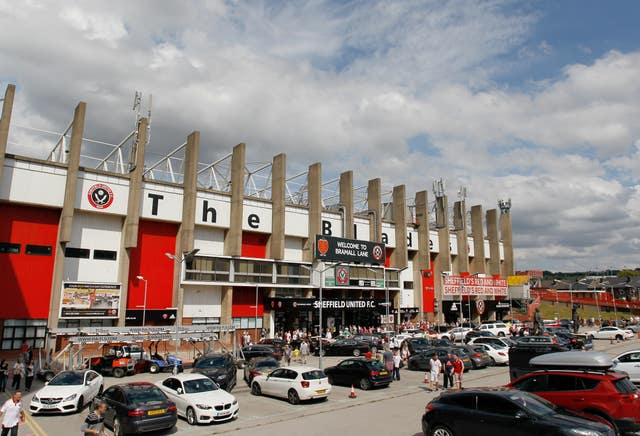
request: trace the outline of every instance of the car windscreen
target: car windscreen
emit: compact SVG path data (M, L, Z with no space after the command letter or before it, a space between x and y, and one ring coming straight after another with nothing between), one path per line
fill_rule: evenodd
M303 373L302 374L302 378L305 380L316 380L324 378L326 378L326 376L323 371L319 370L312 370L314 371L310 371Z
M214 391L218 389L217 385L207 378L201 378L203 379L189 380L183 382L185 393L189 394L194 393L200 393L205 392Z
M73 385L82 385L84 382L84 374L80 373L70 372L63 372L54 377L48 384L52 386Z
M225 365L225 358L223 357L214 357L210 358L205 358L198 361L195 366L197 368L211 368L224 367Z
M277 361L275 360L267 360L263 361L258 361L254 363L254 367L257 368L269 368L278 367L279 365Z
M367 365L371 370L378 371L385 371L387 368L379 361L369 361Z
M515 403L521 406L528 411L539 416L548 415L561 410L559 408L550 402L540 397L529 394L525 392L513 392L508 395L508 398Z
M635 385L626 377L619 379L612 382L614 386L619 393L625 394L629 394L636 393L637 389Z
M165 401L167 397L157 388L153 387L135 387L137 388L128 389L126 393L128 400L129 404L136 405L146 404L151 403L161 402Z

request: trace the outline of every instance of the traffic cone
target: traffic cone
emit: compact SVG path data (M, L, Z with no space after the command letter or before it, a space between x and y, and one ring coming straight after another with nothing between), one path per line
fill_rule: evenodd
M423 383L425 383L425 384L430 382L429 378L429 374L426 372L424 374L424 378Z
M353 383L351 386L351 390L348 398L353 399L357 398L354 388Z

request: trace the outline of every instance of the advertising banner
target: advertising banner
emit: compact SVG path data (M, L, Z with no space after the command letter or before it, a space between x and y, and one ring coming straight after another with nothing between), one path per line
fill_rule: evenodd
M340 238L336 237L321 235L316 235L315 248L315 258L320 261L337 262L359 262L369 264L384 264L386 256L385 244L381 243Z
M70 282L63 282L62 297L60 316L61 319L105 318L118 318L121 294L121 285L117 284Z
M443 276L443 295L452 296L476 296L480 295L485 296L508 296L508 287L506 279L502 279L486 278L473 276L469 277L451 276Z

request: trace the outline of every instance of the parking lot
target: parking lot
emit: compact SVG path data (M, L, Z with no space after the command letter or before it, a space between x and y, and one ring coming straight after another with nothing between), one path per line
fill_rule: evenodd
M335 432L356 431L360 434L369 434L420 435L420 419L426 403L438 393L428 392L423 381L424 373L402 369L401 381L392 383L390 387L365 391L356 389L357 399L349 399L350 388L335 385L328 401L305 403L295 406L281 399L252 396L246 384L242 379L242 371L238 371L238 383L232 393L238 399L240 406L239 419L230 422L208 425L190 426L182 417L171 434L205 435L216 434L243 435L269 435L292 432L306 436L331 434ZM63 416L29 416L20 430L21 435L64 435L77 433L87 413L86 408L82 413ZM507 367L491 367L484 369L471 371L465 374L464 387L500 386L509 382ZM614 357L623 351L640 348L640 340L634 339L624 342L611 344L607 341L596 341L594 349L607 352ZM132 381L147 381L154 382L162 380L170 374L150 374L146 373L120 379L105 376L105 388L114 384ZM324 360L325 367L333 365L344 358L327 356ZM32 395L28 393L22 398L26 409ZM41 382L35 382L34 391L41 386ZM317 365L317 357L310 362ZM168 434L157 432L149 435Z

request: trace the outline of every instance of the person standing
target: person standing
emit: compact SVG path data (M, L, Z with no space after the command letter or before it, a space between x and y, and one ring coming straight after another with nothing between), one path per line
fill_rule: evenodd
M284 351L283 356L287 366L289 366L291 362L291 348L287 343L284 348Z
M393 379L399 381L400 381L400 370L402 359L399 352L398 352L398 348L394 349L393 358Z
M384 352L383 353L382 358L383 356L383 362L386 368L389 372L389 373L393 373L393 355L391 351L390 351L388 347L386 347Z
M21 380L24 374L24 365L21 359L22 358L19 358L14 365L13 369L13 373L12 388L17 391L21 388L20 387Z
M445 389L454 387L453 378L453 373L454 369L453 364L453 359L451 353L447 353L446 357L442 360L443 366L443 377L444 375L443 388Z
M302 360L302 363L306 365L307 363L307 359L309 355L309 346L306 340L303 340L300 345L300 352Z
M31 360L29 361L28 361L25 367L25 390L26 392L30 392L34 377L34 365L32 360Z
M91 435L101 436L105 435L104 428L104 415L106 411L107 407L106 403L103 401L99 401L94 406L94 410L88 414L80 429L84 436Z
M462 361L459 357L458 355L454 355L453 366L453 372L454 378L456 385L456 389L461 390L462 388L462 377L464 370L464 365Z
M9 368L8 364L4 358L0 363L0 392L2 392L6 391L8 378Z
M18 391L14 393L13 397L5 402L0 409L0 416L2 416L2 429L0 436L17 436L18 432L19 423L24 422L25 416L22 407L21 396L21 392Z
M442 364L438 357L437 353L434 353L430 362L430 389L431 391L440 389L438 386L439 380L439 374L442 370ZM434 388L435 385L435 389Z

